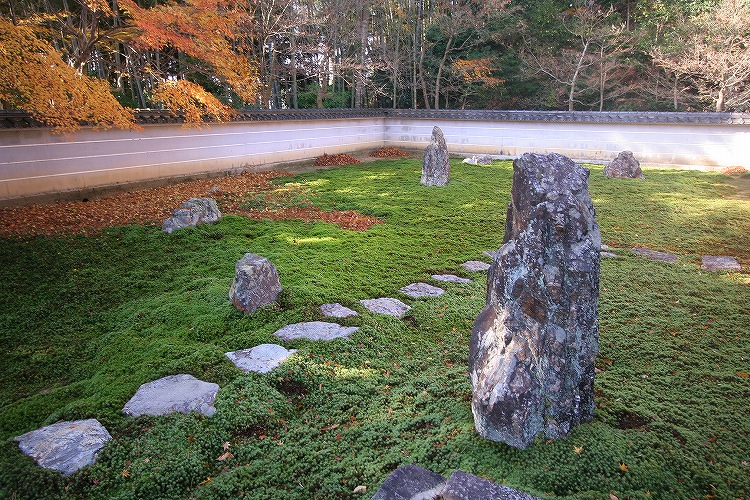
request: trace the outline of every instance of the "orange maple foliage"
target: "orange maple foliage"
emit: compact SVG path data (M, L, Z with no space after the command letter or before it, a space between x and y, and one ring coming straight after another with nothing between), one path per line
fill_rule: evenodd
M199 125L204 122L204 118L216 121L228 121L231 117L233 110L222 103L214 96L205 90L199 85L186 80L167 80L158 84L153 91L153 99L163 104L166 108L183 112L186 125Z
M103 128L137 129L132 112L120 105L111 93L108 82L80 74L62 60L60 53L45 41L39 38L32 27L24 25L15 25L0 17L0 98L6 105L30 112L37 120L55 128L59 132L71 132L77 130L81 125L88 124Z
M120 5L132 19L141 33L134 42L142 48L156 50L166 47L171 47L207 64L207 74L220 80L228 85L246 102L251 101L256 97L258 88L257 66L246 57L237 34L242 32L242 23L246 21L246 12L230 2L219 0L184 0L178 3L171 2L148 9L141 8L132 0L121 0Z

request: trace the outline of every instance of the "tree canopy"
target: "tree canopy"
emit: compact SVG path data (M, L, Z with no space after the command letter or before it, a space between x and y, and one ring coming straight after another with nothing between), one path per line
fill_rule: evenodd
M3 107L25 109L49 124L68 131L83 123L105 126L133 127L130 108L165 107L184 114L187 122L230 119L233 108L359 107L614 110L708 110L747 111L750 107L750 1L746 0L574 0L387 0L51 0L13 0L0 7L0 101Z

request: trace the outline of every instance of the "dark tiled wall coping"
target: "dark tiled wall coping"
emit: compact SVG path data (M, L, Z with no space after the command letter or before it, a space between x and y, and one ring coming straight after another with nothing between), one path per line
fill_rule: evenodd
M348 119L365 118L393 118L515 122L548 122L678 124L732 125L750 125L750 113L682 112L635 112L613 111L598 112L580 111L518 111L496 110L443 110L401 109L371 109L309 109L259 110L253 109L239 110L232 120L239 122L293 120ZM185 117L168 110L136 110L136 122L142 125L182 123ZM0 129L11 129L45 126L32 118L30 114L20 111L0 111Z

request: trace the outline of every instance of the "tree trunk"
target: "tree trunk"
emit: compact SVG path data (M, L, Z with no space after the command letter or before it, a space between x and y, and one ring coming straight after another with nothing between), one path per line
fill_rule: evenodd
M291 87L290 91L291 97L291 101L288 106L296 110L298 107L298 92L297 69L296 52L297 54L296 45L296 35L292 34L290 42L291 42L290 49L291 47Z
M590 41L587 40L584 44L581 54L577 63L575 71L571 79L570 85L570 89L568 103L568 111L574 111L574 104L575 90L577 82L578 77L580 73Z
M448 39L444 53L439 64L437 73L436 77L435 90L435 94L434 109L440 109L439 103L442 73L453 41L453 34ZM447 97L446 100L447 103Z
M717 112L722 112L724 111L725 101L725 87L722 85L719 90L716 101L716 105L715 110Z

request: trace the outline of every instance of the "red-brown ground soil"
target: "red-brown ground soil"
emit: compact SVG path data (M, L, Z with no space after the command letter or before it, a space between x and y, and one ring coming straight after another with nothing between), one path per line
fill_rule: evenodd
M270 181L275 178L290 175L280 172L262 172L184 182L111 195L86 201L71 201L4 208L0 209L0 237L27 237L41 235L70 234L96 234L106 227L119 225L156 223L160 225L182 202L195 197L212 197L216 199L223 214L243 215L258 220L300 219L308 222L321 221L329 222L349 230L365 230L380 222L377 218L360 214L354 211L324 211L307 200L305 190L300 187L277 186Z

